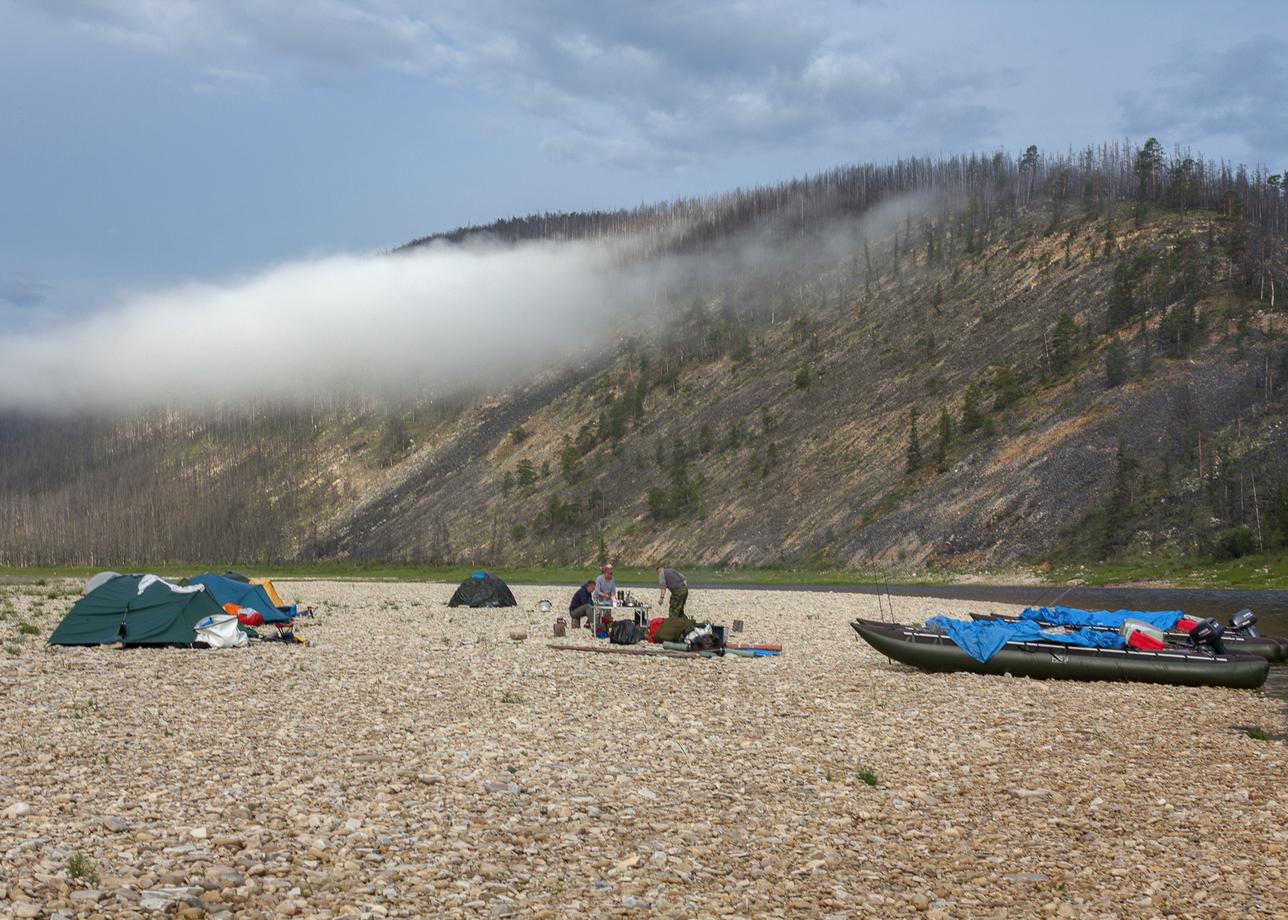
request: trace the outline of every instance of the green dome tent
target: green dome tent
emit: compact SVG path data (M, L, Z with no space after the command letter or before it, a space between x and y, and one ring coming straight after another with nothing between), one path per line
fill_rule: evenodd
M225 613L216 600L205 590L181 588L152 575L124 575L108 579L76 602L49 638L50 645L97 645L121 642L128 646L149 645L192 645L196 639L194 624L209 616L221 616Z
M517 602L505 582L501 579L484 571L477 571L462 582L448 603L449 607L467 606L472 608L499 607L510 607L517 606Z

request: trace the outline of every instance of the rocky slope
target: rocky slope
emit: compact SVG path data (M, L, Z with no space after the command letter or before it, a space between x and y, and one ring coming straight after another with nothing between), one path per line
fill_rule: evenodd
M501 396L476 416L404 461L395 481L362 497L315 547L323 554L422 559L565 561L592 559L603 545L613 556L647 561L658 557L751 565L798 559L840 564L936 561L966 563L1025 560L1060 544L1104 506L1115 482L1119 444L1142 468L1171 465L1173 500L1191 511L1207 502L1198 468L1202 433L1260 474L1267 502L1282 475L1284 392L1271 371L1270 391L1257 387L1266 362L1282 362L1285 314L1241 304L1214 283L1199 300L1208 338L1177 359L1165 358L1157 342L1164 313L1145 318L1146 329L1103 331L1115 259L1101 255L1102 228L1092 223L1072 233L1070 243L1023 228L956 267L923 265L849 289L831 304L811 300L755 330L749 355L713 354L688 359L665 384L656 382L658 358L641 373L641 355L626 348L612 368L563 368L530 387ZM1166 250L1178 236L1203 233L1211 217L1161 218L1119 240L1123 248ZM644 384L647 395L619 438L600 436L601 416ZM1066 310L1078 328L1067 372L1049 371L1054 330ZM1106 351L1118 337L1128 344L1129 380L1112 388L1106 385ZM962 403L972 383L978 388L983 424L975 432L962 432ZM922 468L909 474L910 411L917 410ZM650 491L673 499L681 475L690 489L684 508L649 503ZM956 431L937 461L939 419L946 410ZM520 464L531 464L536 480L518 485ZM1010 390L998 382L1002 366L1016 376ZM1176 540L1191 540L1190 519L1184 518ZM576 434L588 425L592 432L578 448ZM575 463L563 466L569 436ZM1142 372L1147 347L1159 352Z

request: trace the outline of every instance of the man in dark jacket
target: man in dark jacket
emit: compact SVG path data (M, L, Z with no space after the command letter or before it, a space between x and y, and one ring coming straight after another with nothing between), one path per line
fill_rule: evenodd
M676 570L659 565L656 570L659 578L659 605L662 603L668 590L671 594L668 617L681 617L685 615L685 606L688 594L687 581L684 575Z
M593 594L595 586L595 580L590 580L583 584L574 595L569 606L569 612L574 630L579 628L580 620L584 618L588 629L593 624L594 603Z

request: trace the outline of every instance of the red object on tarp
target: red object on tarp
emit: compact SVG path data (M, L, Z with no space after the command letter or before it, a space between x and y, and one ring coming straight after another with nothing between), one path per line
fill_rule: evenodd
M1130 648L1147 651L1159 651L1165 648L1165 643L1145 634L1141 632L1134 632L1127 641L1126 645Z
M655 642L655 634L662 624L664 618L660 617L656 617L649 621L647 633L649 642Z
M251 627L256 627L264 625L263 615L251 608L240 607L234 603L229 603L222 606L226 612L237 617L238 620L241 625Z
M1182 617L1177 622L1175 627L1178 631L1188 633L1194 629L1198 621L1184 617Z

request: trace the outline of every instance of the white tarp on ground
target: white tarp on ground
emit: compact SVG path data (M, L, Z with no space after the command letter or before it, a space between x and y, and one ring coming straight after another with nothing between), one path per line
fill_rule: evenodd
M207 616L193 625L196 636L196 642L205 644L212 648L226 648L243 647L248 644L248 636L239 629L237 617L226 614Z

